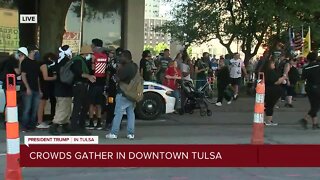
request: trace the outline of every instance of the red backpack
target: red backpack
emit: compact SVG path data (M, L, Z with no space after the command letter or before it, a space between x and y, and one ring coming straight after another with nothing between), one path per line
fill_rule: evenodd
M95 58L94 63L94 76L97 77L106 77L106 70L108 59L107 55L103 53L94 52L96 53L93 54Z

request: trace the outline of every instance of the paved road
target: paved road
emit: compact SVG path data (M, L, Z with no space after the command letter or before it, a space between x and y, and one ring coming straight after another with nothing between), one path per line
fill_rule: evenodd
M187 114L182 116L176 115L165 115L156 121L137 121L136 130L136 139L132 141L125 140L125 130L120 133L121 138L117 140L106 140L104 136L106 132L100 131L94 131L93 133L99 136L100 143L107 144L249 144L252 130L252 119L253 99L238 99L240 100L229 106L226 105L220 108L216 107L211 107L215 114L211 117L200 117L197 111L193 115ZM96 168L79 168L75 169L67 168L24 168L23 173L25 180L53 180L57 179L74 180L72 179L83 180L94 178L97 180L103 179L126 180L204 180L210 179L215 180L249 180L254 179L269 180L287 180L296 179L307 180L311 179L320 180L320 168L104 168L100 169ZM295 108L291 109L283 108L283 104L279 102L280 108L275 111L275 121L279 122L279 126L275 127L267 127L265 133L265 143L270 144L316 144L320 143L320 131L308 130L304 130L297 124L297 120L302 117L307 110L308 106L306 99L298 99L295 103ZM3 177L5 158L1 153L5 153L5 131L0 129L0 177ZM21 135L47 135L47 131L38 131Z

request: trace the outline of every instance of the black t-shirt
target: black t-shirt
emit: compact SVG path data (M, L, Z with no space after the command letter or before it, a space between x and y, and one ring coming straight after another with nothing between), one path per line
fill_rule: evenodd
M39 90L39 86L38 79L40 76L40 65L37 61L33 60L31 60L28 58L27 58L23 60L21 64L21 71L22 73L26 73L27 81L31 90L34 91L38 92ZM26 88L23 82L21 88L22 91L26 91Z
M309 89L313 87L317 86L318 89L320 86L320 63L318 62L313 62L308 65L303 69L302 78L306 80L306 87Z
M152 70L152 64L150 63L151 62L145 59L141 59L140 64L140 71L143 70L143 78L145 81L149 81L151 80Z
M19 61L14 58L15 57L10 56L7 60L6 59L3 65L3 72L1 72L0 79L2 82L3 80L3 89L6 89L6 78L7 74L16 74L14 69L19 67Z
M288 74L289 80L291 85L295 85L299 79L300 74L299 73L298 69L296 67L292 66L289 71Z
M230 77L229 68L226 66L225 66L220 69L218 69L216 74L217 78L217 83L219 84L228 85L230 82Z
M265 75L265 85L271 87L271 86L275 86L275 82L277 82L278 81L280 77L278 72L274 70L266 70Z
M40 79L41 89L44 90L51 90L53 89L54 81L45 81L43 75L41 71L41 68L40 71ZM47 67L48 76L50 77L53 77L54 68L53 66L54 62L47 60L43 61L41 61L40 64L40 68L43 64L44 65Z

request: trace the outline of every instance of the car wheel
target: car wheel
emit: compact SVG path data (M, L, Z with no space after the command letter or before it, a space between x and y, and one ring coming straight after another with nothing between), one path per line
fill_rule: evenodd
M161 96L155 93L145 93L142 101L137 104L136 111L137 117L144 120L154 120L160 116L162 114L165 102L163 101Z

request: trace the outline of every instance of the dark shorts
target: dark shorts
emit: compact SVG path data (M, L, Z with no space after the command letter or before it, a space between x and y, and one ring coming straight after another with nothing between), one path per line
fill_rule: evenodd
M89 94L88 100L89 98L89 104L94 105L102 105L105 101L105 99L103 95L104 87L105 86L101 86L93 85L95 86L90 86L89 89L88 96Z
M239 78L231 78L231 85L240 85L241 83L241 77Z
M47 100L55 97L54 92L54 86L43 86L41 89L41 90L43 94L41 98L41 100Z

